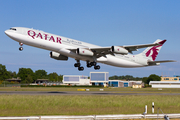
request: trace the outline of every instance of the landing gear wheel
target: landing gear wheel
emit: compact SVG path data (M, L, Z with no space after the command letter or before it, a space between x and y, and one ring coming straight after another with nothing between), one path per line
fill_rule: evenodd
M23 47L19 47L19 50L22 51L23 49Z
M89 68L93 66L89 63L87 63L87 67Z
M24 46L22 45L24 44L19 42L19 45L22 46Z
M80 67L80 63L76 63L75 62L74 67Z
M78 67L79 72L80 71L83 71L84 69L84 67Z
M99 70L100 68L100 66L98 65L96 66L94 66L95 71L96 70Z
M91 62L90 65L92 66L96 66L96 62Z
M93 67L89 64L87 64L87 66L88 68Z

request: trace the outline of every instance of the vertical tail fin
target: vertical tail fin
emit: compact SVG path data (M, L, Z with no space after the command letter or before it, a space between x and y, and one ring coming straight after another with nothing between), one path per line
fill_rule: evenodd
M155 60L162 46L166 41L167 40L162 40L158 39L153 43L159 43L160 45L149 47L145 49L142 53L138 54L138 56L146 57L147 58L152 61L156 61Z

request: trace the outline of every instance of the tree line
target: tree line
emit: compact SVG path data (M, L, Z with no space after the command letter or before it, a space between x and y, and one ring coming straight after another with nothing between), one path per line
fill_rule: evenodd
M115 75L108 78L111 80L128 80L133 81L131 80L135 81L139 81L143 79L139 77L134 77L130 75L123 76L119 76Z
M121 80L136 81L142 81L146 84L149 84L150 81L161 81L161 77L157 75L153 74L152 74L150 75L148 76L150 77L144 77L142 78L138 77L134 77L130 75L122 76L118 76L116 75L109 77L109 80Z
M18 78L18 76L21 80L21 83L32 83L36 81L34 80L41 79L48 79L50 81L57 81L62 82L63 76L64 75L59 75L55 72L47 74L48 73L44 70L36 70L34 73L33 70L30 68L19 68L19 69L18 73L10 71L7 71L6 66L1 64L0 65L0 81L3 80L3 81L10 78ZM161 79L161 77L157 75L153 74L152 74L148 77L144 77L142 78L138 77L134 77L130 75L122 76L118 76L116 75L109 77L109 80L121 80L138 81L142 81L146 84L149 84L150 81L160 81Z
M36 70L34 73L33 70L30 68L19 68L19 69L18 73L10 71L7 71L6 67L7 66L0 64L0 80L4 80L3 81L10 78L18 78L18 76L21 80L21 83L32 83L36 81L34 80L41 79L48 79L50 81L58 81L62 82L63 76L64 75L59 75L55 72L47 74L48 73L44 70Z

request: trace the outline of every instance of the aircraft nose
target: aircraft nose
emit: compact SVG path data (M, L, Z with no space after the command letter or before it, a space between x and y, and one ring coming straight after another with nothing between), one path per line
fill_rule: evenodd
M13 37L13 34L11 30L7 30L5 31L4 31L7 36L9 37Z
M9 30L5 30L7 31L4 31L6 35L9 35Z

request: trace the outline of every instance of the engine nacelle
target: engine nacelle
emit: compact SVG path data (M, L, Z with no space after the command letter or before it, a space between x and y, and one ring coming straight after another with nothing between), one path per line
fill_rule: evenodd
M125 48L117 46L112 46L111 49L112 52L119 54L128 54L128 50L125 49Z
M93 56L95 54L90 50L81 48L77 48L77 49L76 53L80 55L89 56Z
M57 60L68 60L68 57L60 54L61 53L54 52L50 52L50 57Z

